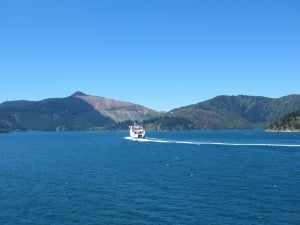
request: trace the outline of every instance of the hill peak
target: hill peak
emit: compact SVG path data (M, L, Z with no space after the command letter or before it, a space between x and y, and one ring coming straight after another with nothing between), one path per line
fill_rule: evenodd
M71 96L73 97L78 96L88 96L88 95L82 92L78 91L74 92Z

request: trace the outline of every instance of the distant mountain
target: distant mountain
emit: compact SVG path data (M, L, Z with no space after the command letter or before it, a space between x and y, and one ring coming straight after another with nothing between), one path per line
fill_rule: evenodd
M268 131L272 131L289 132L296 132L294 131L300 132L300 109L298 110L293 112L286 115L277 121L276 121L272 123L268 126Z
M276 99L257 96L247 96L243 95L235 96L228 96L222 95L206 101L172 110L167 115L170 119L168 120L162 117L152 120L146 124L150 127L158 127L161 129L176 129L176 125L178 127L190 129L257 129L266 128L268 124L278 119L288 113L300 108L300 95L291 95ZM176 121L180 121L179 118L185 119L184 126L179 126ZM174 121L174 123L169 123L165 126L166 121Z
M88 95L81 92L76 92L72 95L65 98L52 98L39 101L11 101L0 104L0 132L4 132L16 130L26 131L31 130L36 131L87 130L112 130L127 129L129 124L133 121L138 121L143 123L147 130L176 130L229 129L265 129L271 123L279 119L285 115L300 109L300 95L291 95L279 98L269 98L257 96L247 96L243 95L235 96L230 96L222 95L206 101L200 102L196 104L174 109L167 113L158 112L136 104L114 100L106 98Z
M92 96L87 95L81 92L76 92L72 95L65 98L52 98L39 101L11 101L0 104L0 131L6 132L7 131L18 130L25 131L29 130L36 131L82 130L101 129L105 129L113 125L114 123L127 120L141 120L151 118L162 114L146 108L142 106L130 103L113 100L100 97Z

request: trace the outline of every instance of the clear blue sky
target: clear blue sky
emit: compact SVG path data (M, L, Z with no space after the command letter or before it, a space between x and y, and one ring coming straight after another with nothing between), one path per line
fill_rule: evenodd
M222 94L233 95L241 94L274 97L300 93L300 0L294 0L136 0L0 0L0 102L8 100L38 100L51 97L67 97L77 90L88 94L136 103L158 110L169 110L178 107L196 103Z

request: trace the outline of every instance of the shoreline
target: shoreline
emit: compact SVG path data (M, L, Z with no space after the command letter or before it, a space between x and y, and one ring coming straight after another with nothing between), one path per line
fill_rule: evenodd
M296 133L300 132L300 129L281 129L283 130L279 129L281 130L267 129L266 132L275 132L290 133Z

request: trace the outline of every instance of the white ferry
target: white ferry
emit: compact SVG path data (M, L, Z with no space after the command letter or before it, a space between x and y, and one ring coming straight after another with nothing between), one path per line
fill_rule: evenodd
M130 132L130 137L135 138L145 138L146 131L145 130L143 126L139 125L138 126L135 122L134 125L129 126Z

